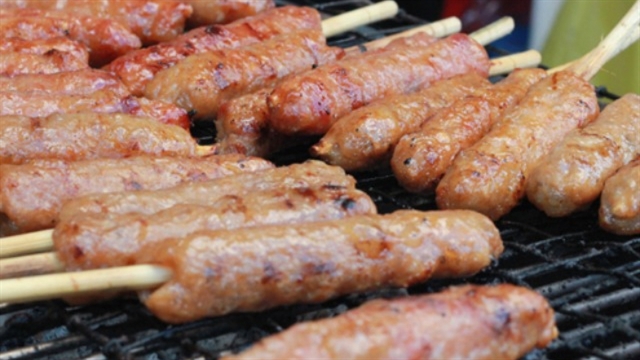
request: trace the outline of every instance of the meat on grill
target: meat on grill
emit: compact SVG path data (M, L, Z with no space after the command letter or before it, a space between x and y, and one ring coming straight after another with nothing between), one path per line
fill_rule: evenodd
M195 119L214 119L221 102L274 84L280 79L288 75L302 72L320 65L334 62L345 54L340 48L326 46L324 37L320 30L313 29L275 36L263 42L240 48L215 51L192 55L173 66L158 73L146 86L145 97L164 101L175 104L193 113Z
M160 123L152 119L124 114L111 114L79 113L77 114L56 114L43 118L31 118L23 116L0 116L0 164L20 164L35 159L53 159L74 161L101 158L122 158L144 154L158 156L196 156L196 144L189 132L179 127Z
M216 50L241 47L257 43L277 35L289 33L306 29L321 29L321 20L320 15L315 9L304 7L286 6L269 10L252 17L236 21L227 25L213 25L194 29L170 41L134 51L119 58L107 65L106 69L116 74L121 79L134 95L139 96L143 94L146 85L159 71L169 68L190 55Z
M532 86L522 101L505 115L481 140L468 149L461 151L447 171L436 189L436 200L439 207L446 209L472 209L487 215L494 220L506 214L518 204L525 194L525 182L532 170L564 137L570 131L593 121L599 115L599 108L593 85L570 71L562 71L548 76Z
M640 155L640 94L628 94L608 105L594 122L580 129L576 129L569 133L532 172L527 182L527 198L537 207L550 216L557 217L565 216L588 205L599 197L606 180L620 168Z
M323 66L311 71L290 78L278 85L268 98L270 110L270 127L283 134L303 134L314 135L326 133L332 124L350 112L374 101L397 94L408 93L424 88L436 81L473 71L487 74L490 66L487 54L482 46L464 34L457 34L438 41L423 33L412 36L413 44L402 47L398 46L391 51L382 51L378 55L363 58L351 57L336 63Z
M124 266L135 263L136 254L148 245L163 242L169 245L176 239L181 239L197 232L224 229L233 229L270 224L288 224L338 219L359 214L373 214L377 211L375 205L368 195L356 189L344 187L301 187L296 188L255 191L240 195L225 195L205 205L179 204L154 214L144 214L134 213L114 215L110 214L85 214L60 223L56 227L53 238L58 256L65 264L67 269L90 269L103 267Z
M116 58L133 50L140 48L141 44L140 39L120 23L111 20L88 15L71 14L59 11L42 11L30 9L26 10L0 10L0 39L19 38L30 40L47 39L61 37L67 37L83 44L90 50L90 63L94 66L100 66ZM42 0L41 3L48 3Z
M599 222L601 227L606 230L621 235L636 235L640 234L640 157L634 161L623 167L615 174L606 180L602 193L599 214Z
M530 87L547 75L543 69L520 69L513 72L505 79L491 87L459 100L449 107L438 112L422 125L418 132L405 135L401 138L394 150L391 165L396 178L405 189L412 192L429 192L434 190L438 182L460 151L469 147L481 139L504 113L519 102L525 95Z
M86 58L88 62L88 49L80 43L67 37L62 36L58 37L40 39L28 40L21 38L3 38L3 42L0 45L0 53L11 52L17 52L27 54L44 54L52 50L56 50L64 52L71 52L77 54L77 58Z
M185 2L192 6L193 10L193 14L188 19L188 25L192 26L201 26L214 24L227 23L243 18L255 15L266 10L273 8L275 4L274 0L211 0L207 1L197 0L186 0Z
M86 70L73 71L51 74L27 74L10 77L0 77L0 90L7 92L32 92L34 91L51 94L78 95L87 95L103 89L107 89L112 92L121 97L129 96L129 92L116 76L106 71L94 69L84 69Z
M181 157L162 157L136 156L120 159L100 159L80 161L46 160L33 161L22 165L0 165L0 210L23 232L49 228L56 224L57 216L63 204L69 200L89 194L162 189L172 187L181 183L203 181L241 173L261 170L273 167L271 163L265 160L237 155L214 156L189 158Z
M544 348L557 337L558 331L555 325L553 309L545 298L533 290L508 284L486 286L474 285L453 286L437 293L390 299L375 299L336 317L297 324L282 332L263 339L239 355L223 357L222 360L277 359L494 359L518 359L535 348Z
M401 94L380 100L356 110L338 120L318 143L311 148L311 153L329 163L343 167L348 171L356 171L383 166L388 166L394 148L402 135L417 131L422 123L438 111L451 105L458 99L486 89L490 84L484 73L473 72L436 82L431 86L420 91L408 94Z
M0 116L9 115L18 115L32 117L45 117L53 114L94 113L108 114L115 113L122 113L147 117L155 120L160 123L176 125L188 130L190 122L186 111L174 105L160 101L121 95L117 90L106 88L87 94L72 95L62 94L50 94L37 91L14 92L6 91L0 91Z
M15 52L7 53L0 53L0 76L14 76L22 74L49 74L70 71L74 71L89 68L89 66L87 58L78 58L76 53L54 50L52 50L44 54L27 54Z
M149 294L142 294L146 306L162 320L173 323L182 322L234 312L260 311L272 307L300 303L318 303L344 294L361 292L388 287L404 287L434 278L471 276L487 266L502 253L503 245L495 225L483 215L470 211L442 211L426 212L405 210L386 215L361 215L339 220L298 224L294 226L278 225L197 233L175 242L170 248L161 243L148 246L138 253L137 263L166 266L174 272L171 279Z
M183 2L175 0L129 0L123 1L101 0L57 0L53 1L33 0L3 0L0 7L5 8L21 8L33 12L40 10L50 12L56 10L61 13L76 17L81 16L99 16L121 24L134 33L146 44L171 40L183 32L186 19L192 14L192 8Z
M264 170L203 182L182 184L170 189L151 191L140 191L128 193L99 194L86 196L67 202L60 212L59 219L62 222L85 213L120 214L132 213L151 214L161 211L178 204L208 205L220 198L226 196L242 196L252 192L283 189L313 188L317 187L338 188L342 187L355 188L355 180L338 167L333 167L317 161L308 161L304 163Z

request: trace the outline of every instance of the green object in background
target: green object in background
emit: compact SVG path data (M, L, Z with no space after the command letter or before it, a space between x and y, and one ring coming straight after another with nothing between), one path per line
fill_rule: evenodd
M566 0L558 15L542 52L543 64L552 67L561 65L579 58L594 48L613 28L637 0ZM632 92L640 95L640 43L637 42L605 64L597 75L592 78L591 83L595 85L604 85L610 91L619 95Z

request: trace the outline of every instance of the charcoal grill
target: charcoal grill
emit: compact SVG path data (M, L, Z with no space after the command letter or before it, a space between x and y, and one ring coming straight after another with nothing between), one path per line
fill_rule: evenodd
M159 322L134 297L122 298L88 306L71 306L61 301L51 301L0 307L0 359L214 359L229 351L239 351L263 337L280 331L298 322L337 315L372 298L392 297L433 292L448 286L461 283L492 284L507 282L534 288L547 297L555 310L560 337L547 348L529 353L524 359L557 359L580 358L605 359L640 359L640 237L620 237L601 231L597 224L597 203L587 210L563 219L550 219L526 202L497 222L505 244L505 251L500 260L484 271L469 279L433 281L407 289L392 289L343 297L322 304L291 306L253 314L237 314L175 326ZM408 208L426 210L435 208L434 197L412 195L400 188L390 173L382 171L356 174L360 188L372 195L381 213ZM393 19L332 39L334 45L348 47L406 29L424 21L400 10L399 15ZM370 4L367 0L345 0L316 4L309 0L297 0L296 4L313 6L329 15ZM301 147L275 157L276 163L285 164L306 160L307 148ZM214 138L212 126L200 126L192 131L204 144ZM617 98L604 88L598 88L598 95L604 100ZM489 48L490 52L500 53L499 49Z

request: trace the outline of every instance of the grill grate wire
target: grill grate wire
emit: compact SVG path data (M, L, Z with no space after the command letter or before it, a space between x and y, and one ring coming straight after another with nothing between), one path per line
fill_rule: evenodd
M497 222L505 244L505 253L491 267L468 279L431 281L408 289L391 289L343 297L321 304L291 306L253 314L236 314L179 325L167 325L154 318L133 296L84 306L72 306L58 300L16 305L0 305L0 359L214 359L229 351L239 351L265 336L281 331L298 322L334 316L373 298L386 298L434 292L448 286L462 283L493 284L507 282L536 289L548 299L554 308L561 336L546 349L532 351L523 359L623 359L640 358L640 238L615 236L602 231L597 226L597 202L587 210L563 219L550 219L526 202ZM435 209L434 197L409 194L400 187L388 170L355 174L360 188L371 195L381 213L410 208L424 210ZM395 18L330 39L331 45L348 47L408 29L425 21L401 11ZM368 0L346 0L318 2L307 0L296 0L291 2L316 8L326 14L332 15L370 4ZM275 162L282 165L306 160L308 148L301 146L275 156ZM216 135L212 125L200 125L191 130L202 143L211 143ZM604 102L618 98L604 87L598 87L597 94ZM504 51L489 46L487 51L496 56L504 55Z

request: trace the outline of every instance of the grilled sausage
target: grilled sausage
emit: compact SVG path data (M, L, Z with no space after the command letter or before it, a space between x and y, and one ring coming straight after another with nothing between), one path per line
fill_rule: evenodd
M167 266L173 271L173 278L143 298L146 305L158 318L168 322L182 322L239 311L260 311L272 307L297 303L317 303L348 293L355 293L387 287L402 287L426 281L431 278L462 277L474 274L490 264L491 260L501 254L503 247L498 231L490 220L480 214L469 211L400 211L387 215L361 215L339 220L299 224L295 226L277 225L196 233L186 238L172 242L172 246L153 244L138 252L137 263Z
M0 165L0 212L4 212L18 228L25 232L52 227L56 224L57 215L65 202L74 198L90 194L126 191L155 190L172 187L185 182L203 181L241 173L271 168L272 164L265 160L237 155L224 155L195 158L173 157L160 158L145 156L137 156L121 159L102 159L79 161L35 161L21 165Z
M196 143L187 131L177 126L162 124L152 119L123 114L109 114L80 113L76 114L56 114L43 118L32 118L21 116L0 116L0 164L20 164L33 159L56 159L73 161L102 158L121 158L145 154L159 156L194 156L196 152Z
M0 90L7 92L31 92L35 91L43 93L53 94L76 95L87 95L103 89L108 89L118 96L123 97L130 95L128 91L115 75L105 71L94 69L86 69L84 70L74 71L52 74L28 74L11 77L0 77Z
M23 74L48 74L85 69L90 67L86 58L78 58L76 53L52 50L44 54L25 54L16 52L8 53L0 53L0 76L13 76Z
M315 9L303 7L287 6L273 9L249 18L239 20L225 26L215 25L198 28L188 32L171 41L134 51L117 59L108 65L106 69L116 74L121 79L134 95L142 95L146 84L160 71L168 68L190 55L216 50L241 47L256 43L275 36L305 29L321 29L321 20L320 15Z
M436 200L439 207L446 209L458 208L475 210L487 215L494 220L504 215L517 205L525 194L525 182L532 170L547 153L571 130L589 123L599 115L599 109L593 86L569 70L550 75L532 86L520 104L511 110L478 142L466 150L461 151L436 188Z
M609 105L605 109L595 121L583 128L572 130L532 172L527 182L527 197L536 207L544 211L548 216L557 217L565 216L586 206L598 198L607 178L614 174L616 170L640 156L640 95L628 94Z
M175 104L193 113L195 119L215 119L221 102L275 83L283 77L335 61L344 55L344 51L339 48L327 47L322 32L315 30L308 30L289 34L280 35L257 44L240 48L192 55L173 66L158 73L146 86L145 98L158 99Z
M490 286L468 285L451 287L438 293L385 300L381 299L372 300L337 317L297 324L281 333L265 338L240 354L221 358L225 360L274 359L453 359L518 359L536 347L545 348L558 334L554 319L554 311L546 299L534 291L508 284Z
M148 245L162 242L171 243L171 238L182 239L194 233L205 230L232 229L270 224L288 224L337 219L360 214L374 214L376 210L375 205L368 195L358 190L350 188L304 188L282 189L251 192L240 196L236 195L223 196L207 205L177 205L154 214L144 214L132 213L119 215L101 214L86 214L58 224L54 232L53 237L57 253L68 269L88 269L104 267L123 266L134 263L138 252Z
M121 24L109 19L104 19L93 16L85 16L57 11L42 11L29 9L27 10L6 10L0 11L0 38L21 38L27 40L47 39L61 37L68 37L85 45L90 51L90 62L92 66L100 66L107 63L113 59L135 49L140 48L141 44L140 39ZM44 1L40 3L48 3Z
M279 84L268 98L270 110L270 126L277 131L286 134L324 134L335 121L358 108L385 97L415 91L426 87L435 81L472 71L487 75L490 64L484 48L466 35L457 34L438 41L422 33L413 36L417 42L411 46L395 47L393 51L380 52L378 56L361 58L351 57L335 64L330 64L291 78ZM421 44L417 39L425 39Z
M59 216L61 222L84 213L103 213L122 214L131 213L152 214L178 204L184 204L207 205L223 196L242 196L250 192L294 188L331 187L342 187L355 188L355 180L351 177L346 175L341 168L327 165L317 161L308 161L304 163L271 169L198 183L183 184L170 189L154 191L140 191L133 193L120 193L105 195L92 195L73 200L67 203L62 209Z
M193 26L191 27L215 24L228 23L243 18L255 15L266 10L273 8L275 4L274 0L210 0L206 1L198 0L186 0L186 2L193 7L193 13L188 20L188 25Z
M42 10L49 11L56 10L74 16L98 16L118 22L129 29L147 44L171 40L183 32L186 19L192 14L192 7L180 1L170 0L129 0L123 1L101 0L58 0L54 1L32 0L3 0L1 7L8 8L22 8L32 11Z
M89 63L89 52L87 47L79 42L65 37L55 37L53 38L31 40L27 40L20 38L6 38L0 45L0 53L11 53L11 52L24 54L45 55L49 53L53 50L63 53L68 53L81 60L85 63Z
M423 124L419 131L415 133L404 135L395 147L391 161L391 166L398 181L406 189L411 192L429 192L434 190L438 182L460 151L469 147L482 138L503 114L522 99L531 85L542 79L547 74L541 69L521 69L513 72L505 79L491 87L459 100L449 107L440 111Z
M398 95L381 100L360 108L341 118L334 124L320 141L311 148L311 153L329 163L343 167L348 171L357 171L375 167L388 166L394 148L401 136L418 130L420 125L436 112L453 104L457 99L487 88L490 84L488 80L480 74L474 72L469 74L454 77L436 82L431 86L415 93Z
M174 105L155 100L151 100L132 96L123 96L113 89L108 88L99 90L89 94L74 95L60 94L49 94L36 91L20 92L10 92L0 91L0 115L20 115L32 117L44 117L54 114L66 114L91 112L104 114L117 113L122 113L148 117L160 123L176 125L188 130L190 122L186 111Z
M640 157L636 160L623 167L615 174L606 180L602 193L599 214L599 223L602 228L613 233L624 235L640 235Z

